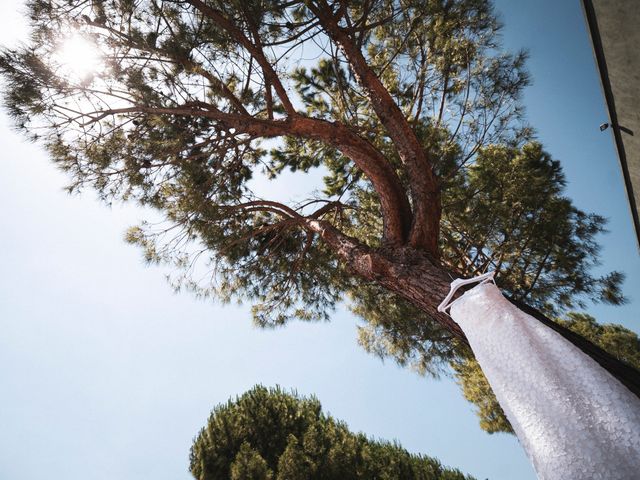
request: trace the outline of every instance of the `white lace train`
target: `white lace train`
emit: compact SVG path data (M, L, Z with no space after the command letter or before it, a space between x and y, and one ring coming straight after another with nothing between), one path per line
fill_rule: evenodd
M462 328L480 365L533 465L539 478L543 480L570 480L587 479L620 480L640 479L640 399L592 359L559 334L511 304L493 283L483 283L468 291L451 305L451 316Z

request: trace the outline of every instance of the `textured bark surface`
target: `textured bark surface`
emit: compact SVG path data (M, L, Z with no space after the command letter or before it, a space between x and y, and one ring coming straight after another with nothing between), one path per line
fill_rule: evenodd
M426 253L408 246L402 247L388 247L380 249L372 249L362 244L357 240L344 234L326 222L314 220L307 223L308 228L317 233L336 253L345 263L353 273L364 279L375 282L409 301L425 312L453 335L466 344L468 343L460 327L447 315L437 311L437 307L449 292L452 276Z

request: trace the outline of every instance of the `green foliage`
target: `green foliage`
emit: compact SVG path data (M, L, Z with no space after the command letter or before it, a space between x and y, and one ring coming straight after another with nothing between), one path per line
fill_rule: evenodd
M358 326L359 342L367 351L381 358L391 357L402 366L409 366L421 374L428 374L435 377L448 371L448 363L459 355L457 346L448 332L415 306L391 293L373 284L363 284L354 289L351 310L357 315L365 319L366 323Z
M254 306L255 322L264 326L282 325L289 319L326 320L344 294L358 296L358 287L324 244L275 209L257 207L261 200L251 189L254 179L278 180L283 169L304 173L320 167L325 174L323 188L292 208L302 215L315 205L333 205L322 218L371 247L380 245L382 223L377 195L359 169L334 146L313 139L285 134L263 149L260 135L242 133L214 115L245 115L252 119L283 118L284 106L255 54L247 56L234 31L262 48L287 49L287 54L270 63L283 84L298 95L294 100L308 116L339 122L370 142L395 168L406 186L408 177L386 132L340 50L333 46L317 52L317 62L296 62L296 57L324 31L304 2L207 2L237 30L229 29L191 6L157 0L78 3L32 0L28 4L33 27L31 44L15 50L3 49L0 68L6 83L5 104L19 127L43 140L55 162L71 176L70 190L93 186L106 201L132 200L159 210L167 220L162 226L144 223L127 234L128 240L143 247L147 260L173 264L172 284L227 301L248 299ZM603 230L603 218L576 210L558 191L564 181L557 165L534 143L522 143L530 137L518 99L528 82L524 53L509 54L499 51L499 23L488 2L479 0L379 1L365 3L349 2L347 17L361 20L352 36L370 65L405 113L442 179L444 206L442 234L443 259L453 269L467 275L494 263L507 290L547 309L570 307L584 295L618 303L621 274L593 279L589 268L598 261L595 235ZM103 67L80 79L66 74L59 55L60 44L70 35L82 36L101 54ZM414 341L404 342L405 358L422 355L422 370L428 370L431 337L422 337L429 344L422 353L405 351ZM382 332L385 327L361 302L356 308L361 316L372 319L372 331ZM540 180L527 185L528 197L514 200L533 172ZM188 112L175 115L153 112L186 107ZM415 338L436 332L435 327L411 334ZM397 337L399 318L388 321Z
M472 479L457 470L443 467L436 459L409 453L397 444L372 440L363 435L350 432L346 425L323 413L318 399L301 397L293 393L287 393L278 388L273 389L257 386L236 399L214 409L206 425L195 439L191 450L190 471L197 480L209 480L227 478L234 480L262 480L274 478L281 480L317 480L348 479L457 480Z
M464 397L476 406L481 428L490 433L501 432L514 433L477 361L469 354L453 361L451 365L454 369L456 378L462 389ZM583 313L569 312L565 318L557 319L558 323L581 335L625 363L640 370L640 339L636 333L616 324L598 324L594 317Z
M591 276L590 270L598 264L598 245L594 237L604 230L605 221L601 216L583 213L562 195L565 181L559 162L550 158L537 142L529 142L519 148L493 145L480 149L474 163L452 180L443 197L442 244L443 261L461 276L473 276L488 269L496 271L498 284L509 294L553 315L576 306L585 306L585 299L617 304L625 301L619 289L623 276L617 271L599 278ZM419 372L434 375L447 370L447 364L458 357L467 358L467 353L452 342L451 338L423 312L399 297L373 284L359 284L352 289L352 310L367 322L360 328L360 343L369 351L381 357L390 357L402 365L410 365ZM494 411L493 398L487 398L489 410ZM465 388L475 389L470 383Z
M495 269L500 286L515 297L552 314L577 306L584 307L586 299L618 304L624 301L619 288L623 276L617 272L601 277L593 277L590 273L598 263L599 246L594 237L604 231L605 219L598 215L586 213L575 207L570 199L563 196L565 180L559 161L553 159L544 151L539 143L532 142L517 148L500 145L492 145L480 149L476 161L466 171L462 182L447 190L444 211L444 253L448 261L465 275L472 275L487 269Z
M611 354L618 359L640 370L640 339L636 333L618 324L598 324L595 318L588 314L575 312L570 312L565 318L559 319L559 323L591 341Z
M206 1L232 28L186 3L159 0L70 2L63 0L28 0L27 6L32 28L30 42L16 49L1 49L0 70L5 86L4 103L19 129L43 143L58 166L69 174L71 191L93 187L105 201L127 200L158 210L165 220L159 224L143 223L127 232L127 240L142 247L146 261L171 265L171 284L225 301L250 301L256 324L267 327L281 325L292 319L327 320L338 302L350 297L353 311L364 320L359 339L368 351L436 376L466 354L427 314L373 283L354 277L326 244L299 224L296 216L314 215L371 248L383 247L380 200L367 176L334 143L290 132L284 95L276 90L279 82L300 115L337 123L370 144L395 170L403 188L409 193L408 171L347 59L303 1L254 0ZM497 280L511 295L555 315L591 300L620 304L622 273L594 276L599 254L597 236L604 231L605 218L579 210L562 192L565 181L559 163L543 151L523 117L520 95L529 82L525 52L505 53L500 43L500 24L488 0L377 0L369 2L329 2L332 13L404 114L430 160L440 182L442 201L440 248L443 265L458 275L470 276L490 268L498 271ZM254 185L271 181L272 191L287 190L279 182L285 169L301 174L319 170L323 179L304 200L284 206L257 195ZM60 57L60 45L70 36L79 36L96 47L103 66L85 75L69 74ZM258 461L247 449L236 467L260 470ZM274 472L277 464L264 458Z
M287 445L285 449L280 456L278 462L278 480L305 480L311 478L313 471L311 463L308 458L295 435L290 434L288 438Z
M231 464L230 471L230 480L271 480L272 474L266 462L259 453L255 450L246 442L243 442L235 458Z

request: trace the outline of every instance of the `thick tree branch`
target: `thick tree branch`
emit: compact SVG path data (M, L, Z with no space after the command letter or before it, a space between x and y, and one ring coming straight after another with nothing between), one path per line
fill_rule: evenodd
M408 243L415 247L422 248L437 258L438 250L439 223L441 214L440 195L438 180L432 169L432 164L404 115L378 77L368 64L360 49L346 31L341 28L329 5L323 0L319 0L317 5L309 2L309 8L319 19L322 26L330 37L342 50L369 99L374 110L389 134L403 162L406 166L410 184L414 213L413 223Z
M372 281L408 300L426 313L462 342L468 344L466 337L458 325L447 315L437 311L436 307L449 291L451 279L444 270L427 256L411 248L373 249L361 243L356 239L341 232L326 221L307 218L305 222L306 228L318 234L345 263L353 273L366 280Z
M200 116L213 119L227 129L235 129L236 133L245 134L258 138L270 138L282 136L289 136L317 140L334 147L353 161L371 182L380 199L383 220L384 238L390 244L399 245L404 243L411 221L410 206L399 178L384 156L370 143L340 123L305 117L297 115L283 120L260 119L241 114L224 112L212 105L201 102L193 102L177 107L151 107L141 105L101 111L85 115L90 118L83 126L95 123L108 116L134 113Z
M379 197L383 216L384 236L385 242L396 245L404 243L411 224L411 217L410 206L399 178L393 168L382 154L369 142L339 123L305 117L296 117L292 123L292 134L307 138L318 140L333 146L350 159L361 169L371 182Z
M267 211L274 213L287 219L292 219L302 221L303 217L296 211L290 207L282 203L273 201L263 200L255 200L232 205L222 205L217 208L228 210L255 211Z

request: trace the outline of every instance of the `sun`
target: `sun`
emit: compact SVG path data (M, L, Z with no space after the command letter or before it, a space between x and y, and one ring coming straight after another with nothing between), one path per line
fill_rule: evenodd
M64 76L82 80L99 71L103 68L100 52L95 44L79 34L73 34L65 39L60 45L57 51L57 60Z

